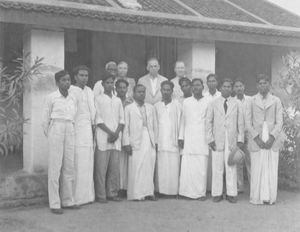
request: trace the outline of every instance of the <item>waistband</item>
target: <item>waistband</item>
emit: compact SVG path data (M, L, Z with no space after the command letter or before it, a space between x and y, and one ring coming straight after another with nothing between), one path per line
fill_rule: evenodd
M65 119L51 119L52 122L56 122L67 123L75 123L71 120Z

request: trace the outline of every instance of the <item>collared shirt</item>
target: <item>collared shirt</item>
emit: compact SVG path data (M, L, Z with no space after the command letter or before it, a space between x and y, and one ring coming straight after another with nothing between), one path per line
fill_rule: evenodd
M207 98L209 101L213 101L214 100L218 97L221 96L221 91L220 93L217 89L214 95L211 95L209 91L208 91L204 93L203 92L203 96Z
M182 154L185 155L208 155L208 147L205 134L205 120L208 106L211 102L207 98L203 97L198 100L193 95L192 97L186 98L183 103L182 114L180 129L179 139L184 139L184 148Z
M182 78L180 78L177 76L170 81L174 84L173 97L174 98L178 100L183 97L184 94L183 93L179 84L179 80Z
M137 106L141 114L143 122L143 126L146 127L147 127L147 115L145 105L144 103L141 107L136 101L135 103Z
M47 96L44 110L43 121L43 125L45 134L48 134L48 128L50 124L50 121L54 119L59 119L66 120L74 122L75 117L77 109L77 102L76 97L72 94L70 93L65 97L61 94L59 90L56 90L56 91L52 93Z
M157 88L157 82L158 78L156 77L154 78L150 76L150 80L152 92L153 95L155 95Z
M95 104L96 106L96 124L105 124L113 133L117 129L119 124L125 124L123 106L121 101L118 97L114 96L110 97L106 94L102 94L96 98ZM113 143L108 143L107 138L108 140L108 134L101 129L102 128L97 127L97 141L98 149L102 151L112 149L121 150L121 134L120 132L118 140Z

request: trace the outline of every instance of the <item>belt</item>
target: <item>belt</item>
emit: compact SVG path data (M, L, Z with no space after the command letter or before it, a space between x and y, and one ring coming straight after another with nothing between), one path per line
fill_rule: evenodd
M73 120L65 119L51 119L51 121L56 122L61 122L65 123L66 122L70 123L74 123Z

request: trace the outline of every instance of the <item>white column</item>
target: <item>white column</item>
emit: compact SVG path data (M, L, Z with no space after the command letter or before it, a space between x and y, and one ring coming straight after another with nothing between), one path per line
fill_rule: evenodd
M23 99L23 108L24 118L30 120L24 124L23 149L24 170L31 172L36 172L46 170L48 161L48 151L47 140L42 129L42 113L46 95L55 90L56 88L54 77L54 73L64 68L64 31L59 29L53 29L27 28L23 40L24 57L29 54L26 63L32 65L37 57L44 58L42 67L40 69L40 74L32 77L32 79L26 84Z
M179 39L178 42L177 53L178 51L178 60L184 61L186 66L187 72L187 76L193 78L201 78L206 84L206 76L210 73L215 73L215 45L214 41L210 42L202 42L190 40Z
M4 57L3 57L4 55L4 37L5 33L4 28L4 24L2 23L0 23L0 71L3 67L3 63L4 59L3 61Z

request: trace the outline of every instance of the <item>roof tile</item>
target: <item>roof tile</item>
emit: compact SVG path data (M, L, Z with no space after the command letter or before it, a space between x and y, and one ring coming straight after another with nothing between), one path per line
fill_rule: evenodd
M73 2L86 4L95 5L106 6L110 7L111 5L107 2L104 0L62 0L64 1Z
M249 15L235 7L229 4L222 0L180 0L184 3L198 12L202 15L206 17L223 19L240 21L256 23L264 23Z
M287 26L296 27L300 27L300 17L297 16L292 13L277 6L273 4L263 0L257 0L253 1L245 0L229 0L232 2L238 5L246 10L275 25Z

